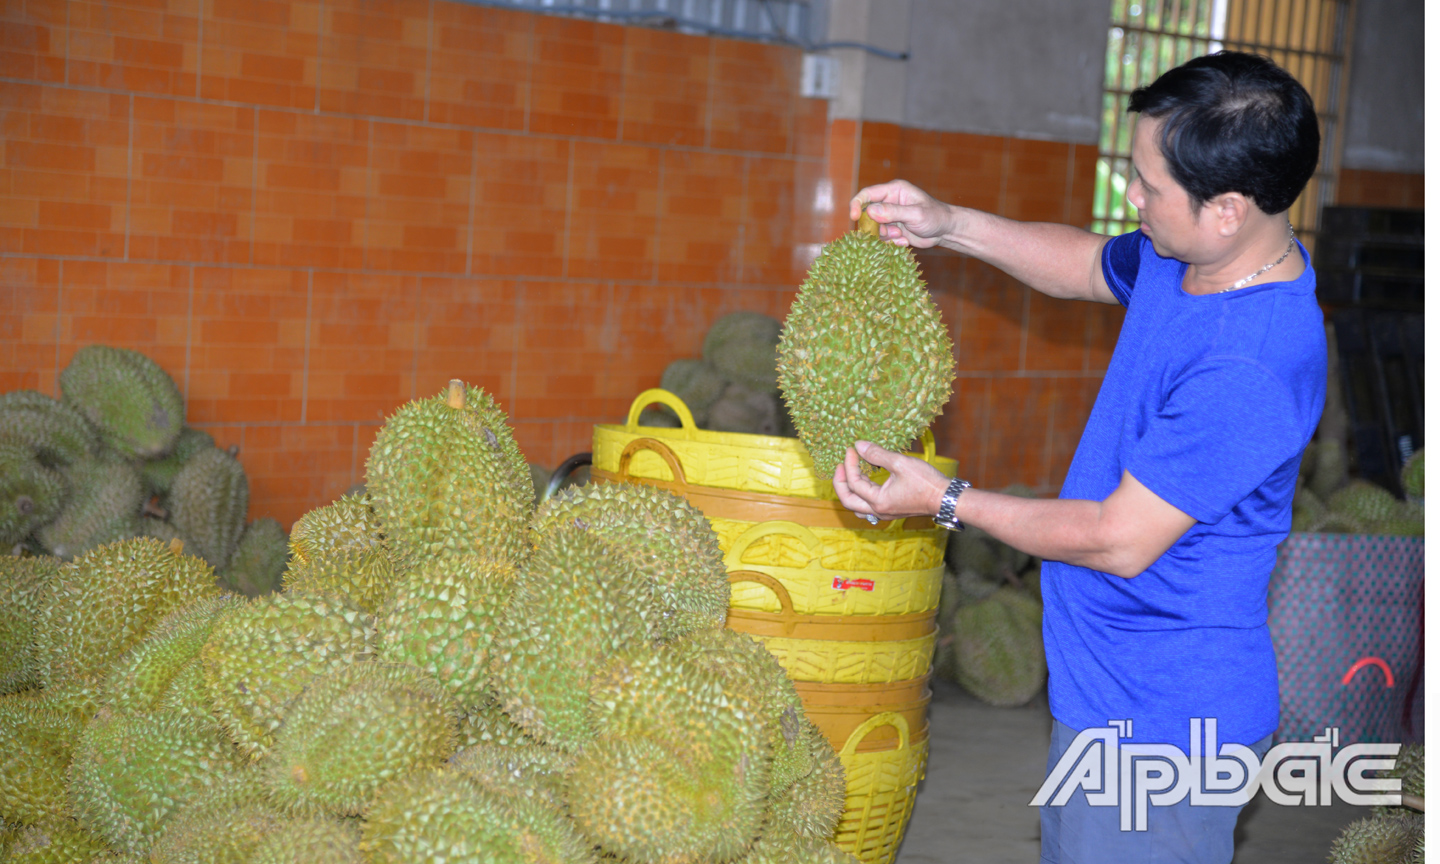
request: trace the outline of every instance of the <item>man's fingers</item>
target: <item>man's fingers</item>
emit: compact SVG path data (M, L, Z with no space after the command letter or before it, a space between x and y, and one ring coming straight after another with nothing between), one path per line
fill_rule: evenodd
M894 473L899 464L906 458L903 454L893 452L872 443L858 440L854 449L862 457L871 464Z

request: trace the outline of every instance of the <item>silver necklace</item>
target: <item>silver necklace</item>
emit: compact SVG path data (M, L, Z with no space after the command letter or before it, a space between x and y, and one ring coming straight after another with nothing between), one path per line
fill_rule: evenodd
M1288 257L1295 245L1293 225L1287 223L1289 230L1289 238L1285 252L1280 258L1248 276L1237 281L1228 288L1224 289L1219 293L1224 293L1238 289L1265 273L1284 262Z

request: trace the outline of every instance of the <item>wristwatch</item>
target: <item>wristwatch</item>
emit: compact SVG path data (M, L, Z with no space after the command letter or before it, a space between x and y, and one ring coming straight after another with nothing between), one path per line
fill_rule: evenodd
M952 531L963 531L965 526L955 517L954 512L958 499L964 490L973 487L970 482L961 478L956 478L951 481L942 495L940 508L933 521L938 525Z

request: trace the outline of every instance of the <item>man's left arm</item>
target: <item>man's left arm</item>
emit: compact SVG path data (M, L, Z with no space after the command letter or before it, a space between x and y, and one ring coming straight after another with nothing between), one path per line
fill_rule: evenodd
M1148 489L1126 470L1118 487L1102 501L1063 499L1031 499L968 488L958 499L954 515L963 523L980 528L1002 542L1028 554L1130 578L1146 570L1197 521ZM873 514L882 519L934 515L940 508L940 498L950 480L927 463L860 441L858 447L848 450L845 464L837 467L834 484L843 505L860 515ZM858 455L891 473L883 485L874 484L859 468Z

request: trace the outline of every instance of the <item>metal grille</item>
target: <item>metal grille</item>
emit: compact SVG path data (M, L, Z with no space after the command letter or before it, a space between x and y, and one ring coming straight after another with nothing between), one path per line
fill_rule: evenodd
M716 35L789 44L805 44L810 38L810 0L471 0L481 5L519 8L537 12L579 16L616 23L655 26L691 34Z
M1139 227L1134 209L1125 199L1125 189L1132 175L1130 155L1136 116L1125 111L1130 91L1151 82L1162 73L1197 56L1227 48L1266 55L1292 74L1309 92L1317 110L1322 138L1321 160L1313 179L1291 209L1290 218L1302 240L1312 242L1321 207L1334 199L1346 68L1345 58L1353 17L1349 0L1113 0L1101 123L1100 153L1097 169L1092 231L1116 235Z

